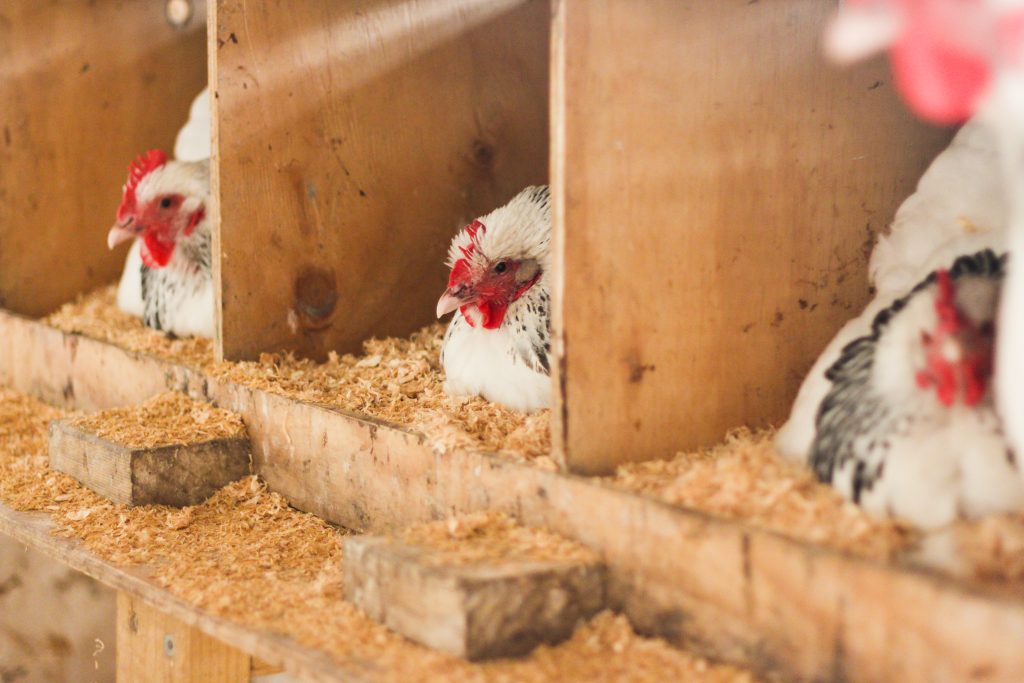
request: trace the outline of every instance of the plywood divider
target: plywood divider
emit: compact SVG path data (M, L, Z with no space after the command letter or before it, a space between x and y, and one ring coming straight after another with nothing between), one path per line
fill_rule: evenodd
M950 133L916 124L897 99L883 59L845 72L829 67L819 53L819 38L836 3L807 0L757 2L558 0L553 56L553 201L555 208L554 370L557 383L554 441L564 460L577 472L606 474L622 461L658 458L716 442L737 425L765 426L784 417L801 379L832 334L867 302L866 261L872 243Z
M318 0L284 4L218 0L211 21L210 48L217 150L215 157L220 224L221 354L228 359L255 359L261 352L288 349L310 357L355 350L367 337L407 333L431 320L446 279L444 260L450 237L469 220L506 202L526 185L546 182L548 158L547 111L550 6L548 0L360 0L349 2Z
M187 120L189 104L205 83L204 0L196 0L196 13L187 25L176 30L166 21L163 2L116 2L112 0L68 0L57 6L32 0L5 0L0 6L0 278L0 306L30 315L44 315L80 293L115 279L123 263L125 251L108 252L105 233L113 222L129 162L146 149L161 147L170 151L178 128Z
M173 387L242 414L252 441L254 471L296 507L353 529L385 532L417 522L485 509L503 510L528 525L543 526L594 548L608 567L609 604L626 612L637 627L709 656L746 665L787 680L928 683L969 679L986 683L1016 683L1024 679L1024 660L1017 651L1024 638L1024 603L1015 584L1002 588L958 581L920 571L868 561L612 488L592 479L552 472L485 453L459 450L439 453L420 435L407 429L203 376L202 372L120 350L104 343L69 335L0 311L0 382L63 404L103 407L129 396L108 388L133 386L152 395Z

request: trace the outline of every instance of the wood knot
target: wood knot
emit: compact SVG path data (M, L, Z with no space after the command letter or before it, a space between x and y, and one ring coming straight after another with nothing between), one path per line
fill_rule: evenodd
M485 168L489 168L494 164L495 151L493 145L477 138L472 145L472 158L474 163L478 166Z
M337 303L337 293L334 272L315 267L308 267L297 276L294 285L294 300L289 323L294 333L300 330L317 330L327 328Z

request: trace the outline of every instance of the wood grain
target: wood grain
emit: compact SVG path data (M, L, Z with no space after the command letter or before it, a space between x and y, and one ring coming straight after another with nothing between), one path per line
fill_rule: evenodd
M605 601L603 568L599 564L566 561L536 562L511 560L464 566L438 565L429 550L412 547L392 538L377 536L348 536L344 542L344 581L346 598L391 629L421 644L456 656L472 660L524 655L541 643L555 644L571 636L577 624L603 609Z
M224 486L250 474L250 447L246 438L224 438L197 443L147 448L130 448L91 434L63 420L51 422L49 444L49 464L52 469L68 474L88 488L116 503L135 506L155 504L181 507L199 504Z
M105 235L113 221L129 162L138 154L155 146L170 150L177 130L187 119L189 104L206 83L204 0L196 0L197 15L181 29L173 29L165 19L163 2L100 0L66 0L58 7L35 0L5 0L0 6L0 176L0 306L31 315L44 315L79 293L113 280L120 273L125 251L108 252Z
M122 683L134 683L142 681L149 683L248 683L250 679L250 656L217 640L121 590L118 594L117 639L117 682Z
M647 0L633 4L608 0L560 0L556 22L552 105L555 283L556 450L572 469L584 473L608 473L620 462L658 458L719 441L728 430L740 425L764 426L784 418L801 379L832 334L867 302L866 261L875 235L886 227L898 203L911 192L927 163L950 137L914 121L896 98L884 60L848 71L833 70L819 56L819 40L835 1L705 2L698 0Z
M471 219L506 202L526 185L547 182L547 107L550 6L547 0L370 0L270 3L218 0L209 45L216 71L214 111L219 149L214 166L219 203L222 354L229 359L255 358L263 351L290 349L311 357L356 349L367 337L407 333L434 319L435 302L446 284L445 252L453 233Z
M485 453L462 451L435 453L422 436L403 428L205 377L197 371L124 351L103 342L72 336L12 314L0 312L0 381L23 391L35 391L71 406L80 398L93 404L126 395L123 386L145 387L154 395L172 387L242 414L252 441L254 470L296 507L353 529L386 532L418 522L485 509L503 510L527 525L542 526L594 548L607 566L609 605L624 610L639 628L717 659L739 663L787 680L925 683L969 680L987 683L1017 683L1024 679L1024 659L1018 653L1024 638L1024 599L1016 582L1000 587L959 581L910 568L851 558L833 550L791 540L780 535L610 488L596 480L544 470ZM188 618L226 630L224 639L275 664L285 659L273 642L256 651L255 638L197 614ZM32 545L46 549L62 541L43 531L34 536L18 527L8 533L31 535ZM75 555L73 567L94 567L97 561ZM170 602L179 619L189 611ZM60 387L76 387L66 398ZM102 361L105 373L92 366ZM113 572L105 567L85 571Z

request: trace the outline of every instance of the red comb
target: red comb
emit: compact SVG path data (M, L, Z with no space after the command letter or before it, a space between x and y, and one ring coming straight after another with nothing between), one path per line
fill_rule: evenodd
M135 189L144 177L154 170L164 165L167 160L167 154L159 149L152 149L134 159L129 167L127 180L123 188L123 195L122 202L118 210L118 219L122 221L124 212L134 209L136 202Z

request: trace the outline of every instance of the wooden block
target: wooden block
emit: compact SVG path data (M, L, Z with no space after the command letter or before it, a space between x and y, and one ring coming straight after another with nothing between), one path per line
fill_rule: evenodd
M430 552L385 537L355 536L344 539L344 578L346 597L391 629L426 646L472 660L525 654L541 643L556 643L570 636L578 622L604 608L604 569L598 564L514 561L498 564L459 566L432 566Z
M250 679L250 655L221 642L124 592L119 592L117 624L117 683L247 683Z
M83 291L112 281L121 272L125 250L108 251L105 235L113 221L130 160L147 149L161 147L170 152L178 129L186 122L191 101L206 84L205 0L194 0L194 14L182 27L171 26L165 14L165 2L121 2L117 0L62 0L58 6L31 0L0 1L0 273L0 305L28 315L44 315Z
M874 236L886 228L899 202L911 192L926 165L949 139L949 133L914 121L895 94L888 67L883 58L847 71L831 67L820 56L821 36L836 1L710 2L706 0L562 0L558 5L553 52L552 161L555 272L553 349L557 388L552 442L573 470L591 474L611 472L619 462L662 457L717 442L737 425L764 426L784 418L803 376L833 333L867 302L866 264Z
M548 181L548 83L550 4L547 0L413 0L407 2L314 0L281 3L216 0L210 26L211 84L215 139L211 186L220 211L215 275L220 278L222 344L217 348L229 359L256 359L261 352L287 349L320 359L330 351L354 351L370 336L403 335L434 320L435 302L446 284L445 253L453 233L471 219L505 203L525 186Z
M92 490L116 503L132 505L161 504L181 507L200 503L224 485L250 474L250 444L245 438L217 439L194 444L168 446L153 448L130 448L101 438L71 425L65 421L54 421L50 426L49 459L51 468L70 475Z

